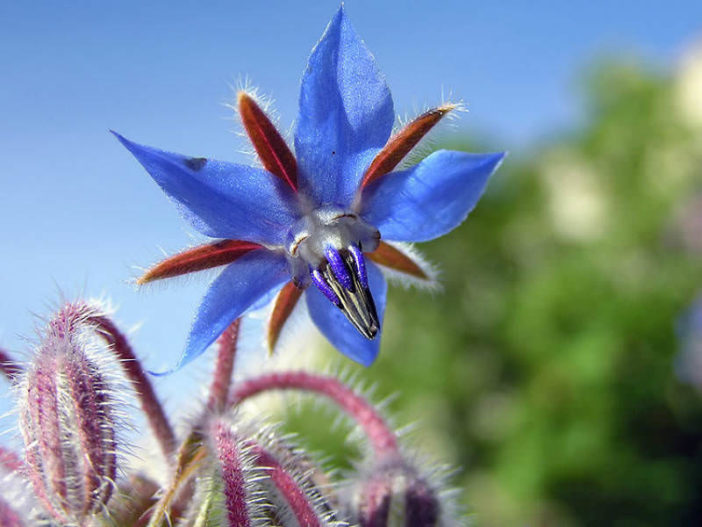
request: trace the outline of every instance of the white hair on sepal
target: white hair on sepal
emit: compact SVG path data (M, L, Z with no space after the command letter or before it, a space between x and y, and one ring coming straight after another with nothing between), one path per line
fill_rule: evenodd
M239 145L237 152L245 156L249 164L256 167L262 168L262 164L253 145L249 139L240 117L237 101L237 94L243 91L250 95L268 114L268 109L272 104L272 100L267 100L264 96L260 94L258 88L252 84L251 79L247 76L238 78L235 83L229 83L229 87L232 94L227 102L223 103L224 107L231 111L229 119L234 123L234 128L230 130L238 137Z
M275 101L271 95L264 93L256 86L252 82L250 78L246 75L237 79L234 83L229 83L229 87L232 93L231 100L223 103L224 106L233 112L228 119L236 123L236 127L232 132L242 139L241 146L238 150L238 152L249 158L251 165L262 168L262 164L258 156L254 147L251 143L241 120L238 107L237 99L239 92L244 92L253 99L271 121L288 145L292 152L292 127L285 128L281 128L280 123L280 116L274 105Z
M417 115L417 112L413 110L412 114L406 111L402 114L398 113L396 115L395 122L391 131L390 139L395 136Z
M139 279L151 269L165 260L180 253L194 248L203 245L219 241L219 239L210 238L188 228L181 229L190 243L185 247L180 247L175 250L169 250L159 244L155 245L156 256L150 257L152 263L147 265L137 264L126 265L129 271L130 277L123 280L122 282L132 287L134 291L142 292L157 289L161 290L166 287L168 283L189 283L191 278L196 278L188 275L199 275L200 272L188 273L182 276L178 276L165 279L155 280L140 284ZM212 279L211 273L209 276L206 271L201 272ZM159 287L154 285L158 282L164 282Z
M441 103L440 107L449 107L451 111L446 116L445 120L449 122L455 122L460 116L460 114L469 112L468 105L462 98L455 96L452 89L446 90L442 85L441 92Z
M295 139L296 120L292 120L287 128L282 128L278 127L278 130L282 135L291 151L297 160L297 156L295 150L295 144L294 137Z
M419 163L432 153L437 150L437 142L430 132L422 138L418 144L409 152L397 166L394 171L406 170L418 164Z
M398 119L402 125L401 128L405 126L421 115L429 111L439 108L450 110L443 117L419 142L405 157L398 165L397 170L405 170L415 165L437 149L438 140L436 131L442 126L446 126L455 127L460 114L468 111L464 102L461 99L455 100L450 93L449 98L445 98L443 89L442 87L441 102L438 106L425 104L419 111L415 107L414 117L408 118L406 115L402 118ZM393 130L393 136L400 130Z
M406 256L416 264L429 279L423 279L403 272L376 262L374 262L381 270L384 276L393 284L398 284L406 289L410 287L414 287L434 293L442 291L442 286L439 280L440 275L440 271L436 265L427 261L418 249L412 244L401 242L389 242L385 241L386 244L394 248Z
M131 277L122 281L139 292L163 291L173 283L180 286L194 283L210 284L229 264L227 263L213 267L196 271L191 271L175 276L148 281L144 283L139 283L140 278L153 268L169 258L198 247L217 243L223 239L206 237L194 231L186 230L185 233L190 242L186 247L181 247L174 251L169 251L159 244L155 247L160 256L152 258L153 262L147 266L134 264L129 266Z
M151 267L136 266L132 266L135 275L137 275L123 281L133 287L135 291L144 294L150 294L154 291L163 291L167 289L172 285L181 286L188 286L193 283L205 286L212 283L215 278L230 264L223 264L218 266L196 271L193 271L170 277L152 280L144 283L139 283L138 279L152 267L160 263L160 260L154 263Z

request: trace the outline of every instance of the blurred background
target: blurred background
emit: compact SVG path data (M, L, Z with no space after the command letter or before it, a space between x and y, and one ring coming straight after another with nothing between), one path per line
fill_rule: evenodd
M366 385L376 383L378 395L399 394L389 408L399 424L415 423L409 440L432 458L460 468L454 480L478 526L702 525L702 300L695 300L702 292L702 4L695 2L388 2L348 1L347 12L386 74L399 115L412 116L443 99L462 99L470 110L456 124L439 129L432 146L474 151L507 150L511 153L466 223L448 236L420 248L442 271L443 293L433 294L396 287L391 291L380 359L370 369L356 372ZM197 240L145 172L107 132L110 127L132 139L182 153L246 162L236 123L226 106L245 77L274 99L284 129L295 120L299 78L309 52L339 4L333 1L301 3L181 2L66 3L0 3L0 248L0 347L27 358L36 325L63 300L79 296L109 298L147 366L156 370L175 362L208 277L137 292L131 282L148 264ZM354 447L344 442L345 427L330 432L320 425L319 413L302 404L284 415L289 428L344 467ZM287 364L330 363L355 373L356 369L301 324L288 339ZM156 382L172 411L197 401L210 361L207 357L186 371ZM265 357L254 329L249 329L243 358L251 369ZM10 390L3 388L2 412L11 408Z

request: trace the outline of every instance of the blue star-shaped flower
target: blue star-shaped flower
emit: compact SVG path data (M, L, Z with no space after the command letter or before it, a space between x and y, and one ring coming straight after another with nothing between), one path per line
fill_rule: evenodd
M454 105L445 105L426 112L390 137L395 118L391 94L371 55L340 8L312 53L302 79L299 112L294 138L295 155L251 95L239 92L238 104L242 122L265 168L261 168L179 155L140 145L116 135L175 203L188 222L205 235L221 240L185 251L155 266L140 279L141 283L219 266L227 265L211 285L199 309L178 368L198 356L239 316L280 287L269 325L269 343L272 349L284 324L303 293L312 320L332 344L350 358L368 367L377 356L387 288L381 267L419 281L431 279L425 267L396 242L426 241L442 236L458 226L474 207L504 154L475 154L438 150L410 169L393 171L411 149Z

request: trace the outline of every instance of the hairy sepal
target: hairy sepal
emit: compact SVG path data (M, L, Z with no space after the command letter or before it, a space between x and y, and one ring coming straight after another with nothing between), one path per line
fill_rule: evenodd
M260 244L239 240L221 240L216 242L195 247L172 256L155 265L137 280L138 286L158 280L179 276L209 269L229 264L251 251L262 248Z
M365 173L360 185L361 189L393 170L436 124L447 114L459 106L452 104L445 104L436 108L427 111L410 122L394 135L376 156Z
M376 251L366 254L367 257L379 265L384 274L391 282L406 287L412 286L433 291L439 291L441 286L438 280L439 272L433 265L426 261L422 254L412 244L397 242L390 243L381 241Z
M297 162L286 142L266 114L257 103L252 95L244 91L240 91L237 96L239 113L244 127L265 169L287 183L293 191L297 191Z

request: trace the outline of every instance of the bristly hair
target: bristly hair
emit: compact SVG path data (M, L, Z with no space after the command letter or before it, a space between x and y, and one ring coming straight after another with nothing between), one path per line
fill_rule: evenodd
M282 128L280 124L281 120L280 116L275 106L275 99L269 94L263 93L259 87L253 84L252 80L247 76L237 79L235 83L230 83L229 88L232 93L231 100L222 104L233 113L227 118L237 124L233 132L240 138L241 146L237 151L246 156L250 163L255 167L263 168L262 162L250 141L247 133L241 119L237 102L238 94L242 92L252 98L275 126L292 151L293 147L292 135L293 127Z
M76 519L101 508L112 493L122 453L119 436L128 417L122 411L125 405L115 388L119 383L118 369L109 367L118 362L99 346L95 319L105 315L100 306L83 302L65 304L46 325L32 363L26 370L17 386L20 414L20 428L24 438L28 469L37 494L56 518ZM41 460L34 451L36 441L45 436L48 446L56 441L61 451L53 451L60 458L56 470L51 460ZM53 404L40 405L29 396L33 390L47 391L53 394ZM34 415L44 415L50 421L49 428L42 432L45 426L35 421ZM65 493L52 497L56 484L63 486ZM42 379L50 379L53 369L54 385L48 386ZM87 383L88 391L77 393L77 389L84 390ZM55 421L56 432L49 431ZM76 376L72 378L70 372L75 372Z
M236 419L214 416L206 426L211 427L212 431L206 435L210 452L207 465L200 473L197 483L195 506L191 510L191 516L195 519L199 518L208 520L202 525L225 525L231 503L227 503L227 488L232 482L227 480L235 474L223 474L221 462L218 458L223 453L219 451L222 446L217 443L221 441L231 441L238 458L242 487L239 489L245 500L245 513L252 527L264 527L270 514L271 505L260 482L266 477L265 472L257 466L253 450L235 424ZM221 523L217 523L216 519L222 519Z
M398 115L397 121L393 129L393 136L408 124L418 117L426 112L439 108L448 110L445 115L433 130L426 134L398 165L396 170L405 170L417 164L430 154L435 151L438 143L438 138L442 133L441 128L450 127L454 127L461 114L469 112L466 105L461 99L454 99L450 93L448 98L444 97L443 89L442 88L441 102L438 106L434 105L425 104L419 109L415 108L410 116L407 112L403 116Z
M265 424L258 424L251 422L245 426L253 431L248 438L258 445L276 460L282 470L290 476L299 490L305 497L307 502L322 525L333 527L340 527L349 525L335 514L334 500L330 494L336 487L329 478L329 473L324 468L317 456L297 446L298 440L296 434L284 434L278 425L269 423ZM283 525L294 525L298 523L291 508L285 502L285 495L271 483L270 477L262 481L277 510L283 511L279 518Z
M406 289L413 287L432 293L436 293L442 291L443 286L440 280L441 272L437 265L428 261L414 244L403 242L384 242L407 256L418 266L428 279L416 277L381 264L379 266L384 275L391 283L399 285Z

